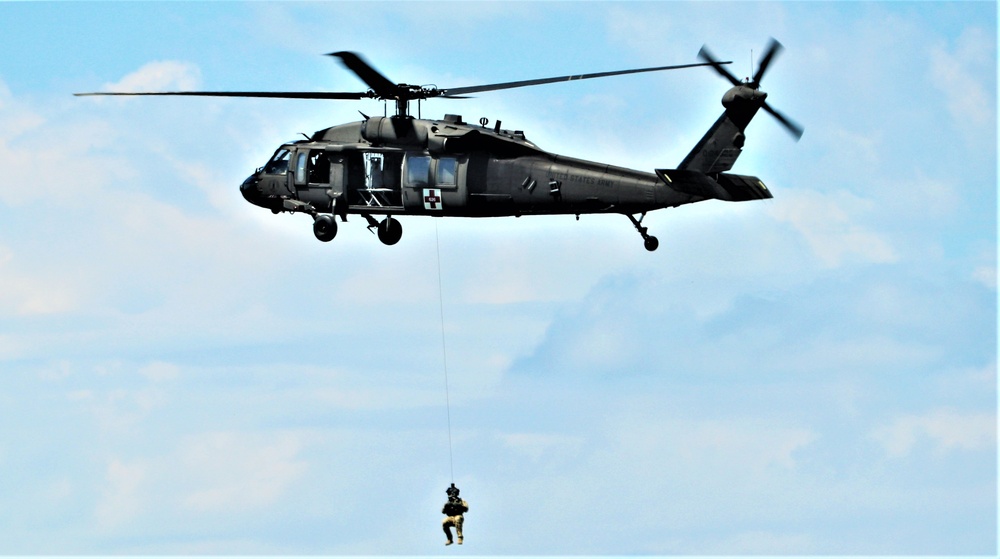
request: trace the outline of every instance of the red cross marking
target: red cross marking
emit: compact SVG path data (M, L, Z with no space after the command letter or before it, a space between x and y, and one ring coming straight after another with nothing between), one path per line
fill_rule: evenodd
M437 191L432 189L428 190L428 194L424 198L425 204L429 205L431 209L437 209L437 204L441 203L441 197L437 195Z

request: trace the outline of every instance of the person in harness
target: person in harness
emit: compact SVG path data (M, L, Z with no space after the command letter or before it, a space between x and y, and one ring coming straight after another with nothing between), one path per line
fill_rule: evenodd
M446 545L451 545L453 542L451 527L454 526L457 538L457 544L463 545L463 533L464 513L468 511L468 503L459 497L460 490L452 483L450 487L445 490L448 495L448 499L441 512L447 516L442 523L443 529L447 537Z

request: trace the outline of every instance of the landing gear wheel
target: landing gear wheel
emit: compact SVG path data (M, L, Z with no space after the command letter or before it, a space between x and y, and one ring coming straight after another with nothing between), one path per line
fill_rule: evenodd
M378 237L381 242L386 245L394 245L401 239L402 233L402 227L399 221L394 219L391 217L387 217L379 223L377 230Z
M326 242L333 240L337 233L337 225L333 217L329 215L321 215L316 217L313 226L314 234L319 241Z
M644 246L646 250L651 252L656 250L659 245L658 238L647 234L648 228L641 225L642 219L646 216L643 212L638 220L633 215L625 214L628 217L644 240Z

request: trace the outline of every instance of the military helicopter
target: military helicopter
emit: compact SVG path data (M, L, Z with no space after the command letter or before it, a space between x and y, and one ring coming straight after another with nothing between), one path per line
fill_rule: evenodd
M395 103L396 115L376 117L326 128L305 139L281 145L265 165L258 169L239 186L246 201L274 212L304 213L312 218L314 236L328 243L337 235L337 216L343 223L351 213L362 216L384 245L395 245L403 235L399 215L474 217L611 213L627 216L651 252L660 244L641 223L648 211L708 200L743 201L773 198L771 192L758 177L728 173L744 147L746 127L760 108L774 116L798 140L804 129L769 106L760 81L782 44L772 38L752 78L740 81L704 46L698 55L705 62L451 88L393 83L356 53L330 52L370 88L362 92L254 92L250 91L114 92L84 93L75 95L160 95L348 100L375 99ZM658 169L650 173L553 154L529 141L522 130L506 130L482 117L478 126L465 122L460 115L447 114L440 120L415 119L409 112L410 102L434 98L463 99L467 94L569 81L684 68L708 65L733 84L721 99L725 110L676 169Z

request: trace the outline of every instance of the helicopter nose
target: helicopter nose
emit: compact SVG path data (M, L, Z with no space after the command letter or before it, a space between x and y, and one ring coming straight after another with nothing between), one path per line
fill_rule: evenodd
M258 178L256 174L250 176L244 180L240 187L240 191L243 197L249 202L256 205L260 205L261 194L257 187L258 182Z
M244 180L240 187L240 191L245 200L255 205L273 210L277 207L280 207L273 197L265 195L259 187L260 179L259 174L255 173Z

